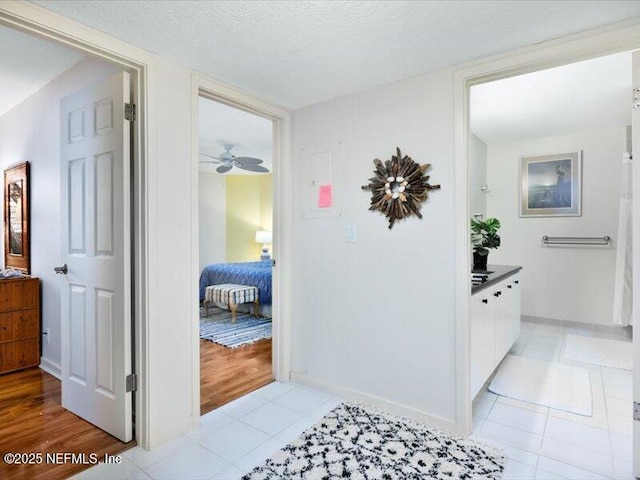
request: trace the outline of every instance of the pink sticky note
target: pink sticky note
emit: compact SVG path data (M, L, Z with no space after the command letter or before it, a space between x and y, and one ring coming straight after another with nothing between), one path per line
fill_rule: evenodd
M319 187L318 208L326 208L331 207L332 203L332 185L321 185Z

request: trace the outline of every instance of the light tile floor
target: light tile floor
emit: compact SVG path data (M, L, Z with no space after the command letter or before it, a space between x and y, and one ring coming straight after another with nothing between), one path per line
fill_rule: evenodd
M597 336L624 341L631 341L626 332L621 331L619 335L608 333L604 334L590 328L569 327L523 322L521 335L510 353L537 359L579 366L589 370L591 379L594 412L592 417L581 416L496 395L484 389L476 398L473 407L473 437L503 449L508 457L504 476L505 480L518 479L573 479L578 480L601 479L632 479L632 377L631 372L568 361L563 358L566 334Z
M152 451L146 451L138 446L123 453L121 464L100 464L77 475L73 479L113 480L171 480L212 480L216 479L235 480L241 477L314 424L343 400L337 397L293 383L284 384L275 382L203 416L199 427Z
M485 443L501 448L508 455L504 479L550 480L555 479L632 479L631 400L631 372L564 361L562 357L566 334L598 335L593 330L561 327L523 322L521 335L511 353L545 360L577 365L588 369L591 375L594 412L592 417L580 416L496 395L485 390L474 400L472 436ZM341 402L340 398L295 384L273 383L201 417L200 427L152 451L136 447L122 454L122 463L117 465L99 465L83 472L73 478L102 480L197 479L238 479L303 432ZM613 339L631 341L622 335Z

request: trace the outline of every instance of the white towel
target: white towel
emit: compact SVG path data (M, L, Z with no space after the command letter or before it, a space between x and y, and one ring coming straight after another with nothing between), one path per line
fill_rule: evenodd
M633 273L632 258L632 211L631 186L631 175L632 163L627 153L623 161L622 196L620 203L616 258L616 267L614 281L613 323L624 326L632 324L632 311L633 307L632 298Z

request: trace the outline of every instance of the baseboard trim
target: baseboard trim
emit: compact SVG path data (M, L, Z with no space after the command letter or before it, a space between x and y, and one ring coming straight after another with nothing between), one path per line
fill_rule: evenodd
M58 365L49 360L44 357L41 357L41 361L39 366L41 369L57 378L58 380L62 380L61 366Z
M299 373L291 372L290 377L291 381L335 395L343 397L350 400L360 401L377 407L394 414L407 417L433 427L451 432L458 432L457 424L450 420L418 410L414 408L373 395L327 382Z
M543 317L521 314L521 320L526 322L572 328L577 328L611 334L615 334L624 331L630 332L632 330L632 326L626 326L610 324L598 324L585 322L581 322Z

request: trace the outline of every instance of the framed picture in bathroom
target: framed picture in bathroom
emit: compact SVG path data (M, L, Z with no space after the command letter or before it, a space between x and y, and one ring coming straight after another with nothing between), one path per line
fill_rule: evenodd
M519 191L520 217L575 216L581 216L581 172L582 151L542 156L520 157L520 186Z

